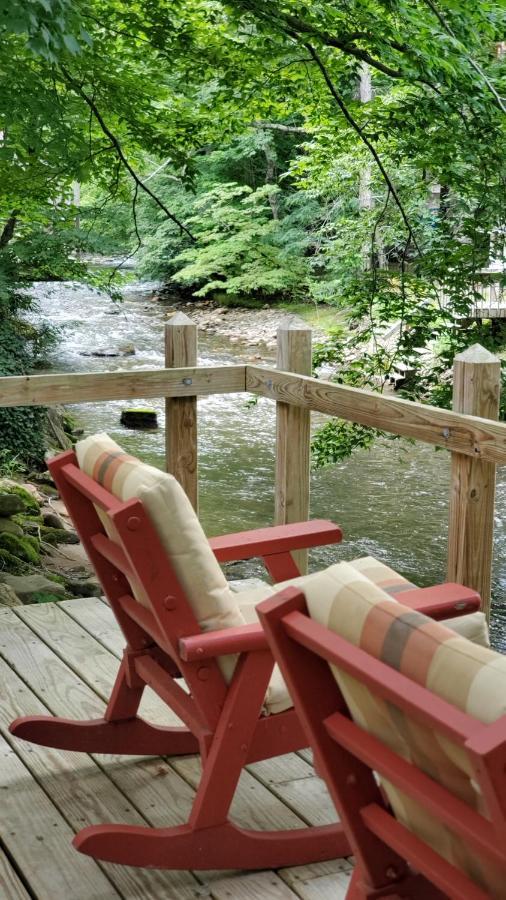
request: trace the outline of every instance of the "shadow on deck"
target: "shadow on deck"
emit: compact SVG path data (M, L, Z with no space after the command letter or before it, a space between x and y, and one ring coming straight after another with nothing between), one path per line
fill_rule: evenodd
M72 835L86 825L111 822L158 826L175 825L185 821L199 777L200 765L195 756L174 759L97 756L47 749L13 739L8 732L9 721L20 715L53 713L65 717L90 718L101 715L116 673L123 640L108 605L97 598L86 598L48 604L0 610L0 680L3 687L0 720L0 781L1 799L0 896L6 900L35 897L39 900L106 900L118 897L147 900L184 900L207 897L217 900L290 900L337 900L345 897L352 865L345 859L273 872L165 872L98 863L77 853L71 846ZM308 750L251 765L243 774L231 813L243 826L274 829L332 822L336 816L322 781L315 776ZM167 724L166 709L152 691L146 690L140 714L161 724Z

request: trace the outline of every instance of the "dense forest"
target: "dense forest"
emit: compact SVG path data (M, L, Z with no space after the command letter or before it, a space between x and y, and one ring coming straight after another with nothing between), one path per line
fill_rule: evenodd
M0 375L25 373L40 364L58 335L31 322L30 282L39 279L83 279L114 292L119 288L86 268L86 254L132 255L141 274L162 279L190 298L211 297L233 305L324 304L337 310L327 343L316 351L315 362L332 361L339 381L382 389L396 361L417 358L414 377L404 385L405 394L445 405L451 393L447 372L454 353L477 340L491 347L505 339L486 322L470 324L466 316L489 261L504 259L506 226L506 8L502 0L177 0L0 0ZM43 410L0 410L1 463L16 457L33 464L44 450ZM330 422L314 447L319 463L331 460L373 439L369 429ZM378 338L395 323L395 341L387 346Z

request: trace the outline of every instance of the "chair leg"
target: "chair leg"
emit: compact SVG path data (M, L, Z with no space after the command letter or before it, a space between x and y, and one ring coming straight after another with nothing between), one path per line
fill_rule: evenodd
M19 718L12 722L9 729L14 736L30 742L60 749L95 753L167 756L199 753L199 743L195 736L186 728L154 726L138 717L112 722L102 719L78 721L48 716L31 716Z
M208 828L194 829L187 825L168 829L147 828L121 825L92 826L84 829L74 838L73 845L80 852L98 859L127 865L168 869L210 870L215 869L268 869L313 863L347 855L352 851L340 825L335 825L279 831L260 832L242 829L230 822Z

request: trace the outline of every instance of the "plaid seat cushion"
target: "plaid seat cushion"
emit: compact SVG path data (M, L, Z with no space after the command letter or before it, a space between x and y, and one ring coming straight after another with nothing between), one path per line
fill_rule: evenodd
M363 650L482 722L490 723L506 713L506 658L485 647L475 644L446 627L396 602L363 574L369 564L363 564L362 571L344 562L340 567L341 586L332 599L322 602L316 590L305 591L310 616ZM464 750L406 715L397 707L376 696L358 680L334 668L334 673L354 720L365 730L373 734L402 757L410 761L473 808L487 815L483 799L476 787L471 760ZM464 871L495 898L505 898L506 870L499 871L487 860L481 859L464 841L391 783L383 779L383 786L397 818L449 861Z

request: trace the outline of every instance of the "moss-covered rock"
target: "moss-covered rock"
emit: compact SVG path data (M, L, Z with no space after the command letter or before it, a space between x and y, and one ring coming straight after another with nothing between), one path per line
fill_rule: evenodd
M13 513L18 513L23 511L35 514L39 514L40 505L36 498L30 492L20 485L14 484L11 482L2 481L0 484L0 499L8 495L12 498L17 497L22 503L17 505L17 508L12 510ZM0 506L0 514L9 515L12 513L1 513L1 504ZM15 502L11 499L11 505ZM6 499L4 502L8 502Z
M30 563L35 564L39 562L39 545L36 538L26 535L19 536L11 533L0 533L0 548L5 550L14 556Z
M30 595L30 602L35 603L43 603L56 602L66 598L47 591L40 591L34 593Z
M0 533L9 533L20 536L23 535L23 528L15 522L10 518L0 517Z
M53 545L60 544L79 544L79 539L76 533L66 529L50 528L43 526L40 529L41 540Z
M4 572L16 576L21 576L26 574L30 571L30 567L17 556L11 553L7 550L1 547L0 548L0 575Z
M7 517L25 510L25 506L23 500L14 494L1 491L0 496L0 516Z
M15 522L23 528L26 526L38 526L43 524L43 517L40 513L38 514L28 513L19 513L11 517L11 521Z

